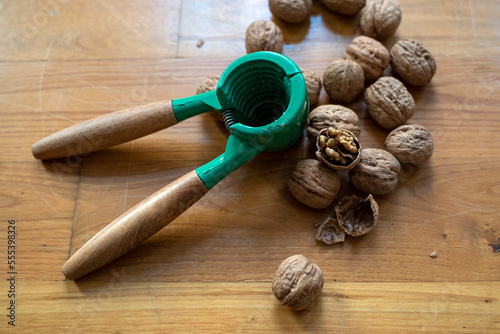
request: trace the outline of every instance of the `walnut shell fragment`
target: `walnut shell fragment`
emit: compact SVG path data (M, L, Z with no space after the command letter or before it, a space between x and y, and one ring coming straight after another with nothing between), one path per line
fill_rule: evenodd
M352 236L359 236L370 232L376 225L378 220L379 210L378 205L370 193L366 199L362 199L354 195L344 197L335 208L339 226L348 234Z
M318 228L315 238L316 240L321 242L327 245L332 245L337 243L344 242L345 238L345 233L343 229L339 225L336 219L331 217L327 217L324 221Z
M306 84L307 92L309 98L310 106L313 106L317 104L321 90L322 85L321 78L313 71L305 69L302 69L302 73Z
M401 8L398 2L391 0L370 0L362 12L360 22L360 26L362 34L380 40L386 39L394 34L400 24L402 16Z
M346 130L352 132L356 137L360 135L359 118L355 112L350 109L340 105L327 104L329 105L322 105L317 107L310 112L308 117L306 133L308 138L311 143L316 144L319 131L325 128L331 127Z
M357 13L363 8L365 4L365 0L323 0L323 2L328 9L332 11L337 12L344 15L352 15Z
M391 154L385 150L372 148L362 149L360 156L360 161L354 168L349 171L349 177L351 182L354 187L364 192L379 195L383 195L391 192L397 187L398 181L398 177L401 167L399 161Z
M342 59L332 62L326 69L323 76L323 84L326 92L332 100L344 102L350 102L363 90L365 78L363 69L359 64L352 60L346 59Z
M418 41L410 39L400 41L393 46L390 52L391 65L395 72L406 82L415 86L423 86L430 82L436 71L436 63L434 58L430 52Z
M325 208L331 204L335 198L340 188L340 180L335 172L323 165L320 161L313 159L306 159L299 162L293 172L291 177L288 182L288 189L298 201L312 208L319 209Z
M272 14L281 20L290 23L297 23L301 22L305 20L310 16L312 9L312 0L269 0L269 8Z
M357 37L348 45L344 59L349 59L355 61L363 68L365 80L374 80L381 76L384 69L388 67L390 58L388 50L378 41L372 38L364 36Z
M348 170L357 165L360 159L361 146L356 136L350 131L330 127L320 131L318 135L316 145L317 149L316 154L317 159L323 162L330 168L336 170Z
M378 124L387 129L393 129L398 126L403 124L414 115L415 108L415 104L412 96L400 81L392 77L382 77L365 90L365 101L370 115Z
M283 50L284 38L281 30L274 22L262 20L257 20L250 24L246 31L245 44L247 53L251 53L261 51L271 51L279 53L282 53Z
M416 165L422 164L432 156L434 149L434 142L432 136L426 128L420 125L403 125L391 131L387 137L384 144L387 151L394 155L400 163L408 163Z
M272 291L276 298L280 301L281 305L287 306L294 310L298 311L303 310L311 306L321 293L324 283L324 279L322 271L317 265L310 263L308 259L302 255L293 255L284 260L278 268L275 274L272 285Z

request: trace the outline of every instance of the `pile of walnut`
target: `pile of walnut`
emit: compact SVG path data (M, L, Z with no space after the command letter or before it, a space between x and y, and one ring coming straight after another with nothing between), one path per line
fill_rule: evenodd
M322 79L312 71L303 69L310 105L316 107L322 87L333 102L348 103L354 101L363 90L368 113L379 126L389 131L384 144L385 149L363 148L358 139L360 132L358 115L352 109L336 104L320 105L310 111L306 130L308 139L315 145L316 159L305 159L298 163L287 184L290 192L300 202L314 209L324 209L334 205L326 219L317 225L316 239L326 245L344 242L346 234L355 237L368 233L377 225L379 209L373 195L384 195L396 190L402 167L419 166L433 155L434 141L428 130L422 125L409 125L405 123L415 114L415 101L403 82L393 77L381 75L390 64L394 73L407 84L414 86L423 86L430 82L436 71L436 63L432 55L420 42L410 39L399 40L389 51L381 42L394 35L401 21L401 8L397 0L357 0L321 0L327 8L342 15L354 15L360 11L360 27L361 35L353 39L346 49L343 59L335 60L325 68ZM318 297L323 286L323 276L319 267L313 265L301 254L286 259L277 271L273 284L273 292L282 304L297 310L305 309ZM269 8L273 15L273 21L257 20L247 28L245 40L247 53L262 51L283 52L284 40L280 22L295 24L307 20L312 12L313 0L269 0ZM341 187L341 179L338 174L347 172L350 183L357 189L367 194L365 199L354 195L343 196L334 204ZM200 85L197 94L216 88L218 77L211 76Z

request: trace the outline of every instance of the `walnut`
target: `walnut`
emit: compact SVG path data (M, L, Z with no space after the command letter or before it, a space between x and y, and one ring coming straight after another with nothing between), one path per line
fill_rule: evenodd
M359 236L368 233L376 226L378 219L379 209L378 205L370 193L366 199L362 199L354 195L344 197L335 208L335 210L340 227L348 234L352 236Z
M308 117L307 136L311 143L316 144L319 131L328 127L332 127L347 130L354 134L356 137L360 135L359 119L356 113L350 109L342 106L329 104L330 105L322 105L317 107L311 111Z
M313 159L306 159L299 162L293 172L291 177L288 182L288 189L297 200L306 205L312 208L319 209L325 208L331 204L336 196L340 188L340 180L334 171L323 165L320 161Z
M278 268L274 277L272 285L272 291L276 298L280 301L281 305L287 306L296 311L303 310L311 306L321 293L324 283L324 279L322 271L317 265L310 263L308 259L302 255L293 255L284 260Z
M419 86L425 85L431 81L436 71L436 63L434 58L430 52L420 43L415 40L408 39L400 41L393 46L390 52L391 65L394 70L403 80L412 85Z
M355 14L361 10L365 4L365 0L323 0L323 2L328 9L341 14L347 15L351 15Z
M302 71L305 81L308 95L310 104L310 106L313 106L317 104L321 90L321 85L322 85L320 77L314 72L310 70L304 69L302 69Z
M312 9L312 0L269 0L269 7L272 14L283 21L291 23L298 23L303 21L307 19L311 13Z
M337 243L344 242L345 238L345 232L339 226L337 220L331 217L327 217L324 221L318 228L315 238L316 240L321 242L327 245L332 245Z
M381 76L384 69L388 67L389 63L389 52L380 42L372 38L364 36L358 36L348 46L344 58L347 59L353 60L359 64L363 68L365 80L374 80Z
M202 81L198 87L197 86L196 94L201 94L210 91L215 90L217 87L218 82L220 78L219 76L214 75L210 75ZM223 122L223 118L222 113L216 110L214 110L209 113L210 115L214 120L222 123Z
M360 22L360 26L362 34L376 39L383 40L393 35L397 29L401 21L401 7L396 1L390 0L370 0L362 12Z
M215 75L210 75L202 81L198 87L197 86L196 94L201 94L210 91L215 90L217 87L220 77Z
M410 163L416 165L422 164L432 156L434 149L434 142L432 136L426 128L420 125L404 125L399 127L398 127L390 132L385 141L385 146L386 150L396 157L400 163Z
M284 40L282 32L280 28L274 23L270 21L261 20L257 20L250 24L246 32L245 42L247 53L251 53L261 51L271 51L275 52L282 53L283 49Z
M361 146L358 140L354 134L348 131L330 127L320 131L317 138L317 145L316 157L330 168L336 170L347 170L351 169L358 164L360 158Z
M398 80L392 77L382 77L365 90L365 100L369 113L378 124L387 129L393 129L398 126L403 124L414 115L415 104L411 95L403 84Z
M364 89L364 72L361 66L357 63L351 60L345 59L333 61L326 69L323 76L323 83L325 90L331 99L334 100L344 102L350 102Z
M398 181L398 175L400 171L400 164L394 156L385 150L372 148L368 148L361 151L359 163L354 168L349 171L349 178L354 187L364 192L379 195L383 195L391 192L397 187Z

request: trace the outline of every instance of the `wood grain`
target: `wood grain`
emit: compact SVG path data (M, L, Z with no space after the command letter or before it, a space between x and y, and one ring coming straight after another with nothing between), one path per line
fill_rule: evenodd
M182 177L169 184L142 201L109 224L87 242L64 264L62 269L63 273L68 279L75 280L94 271L126 253L141 244L175 219L207 193L207 189L195 171L191 171Z
M96 151L134 140L177 124L177 120L174 113L171 101L161 101L117 111L94 118L85 121L59 131L48 136L33 144L32 149L33 156L38 159L50 159L77 156L83 156L91 152Z
M228 132L208 115L201 115L142 138L81 157L39 161L31 155L31 146L41 138L71 125L121 109L193 95L200 81L209 75L222 73L226 66L244 53L244 32L253 19L273 19L266 0L239 2L224 0L109 1L19 0L0 4L0 109L2 120L0 131L0 211L3 223L0 238L0 255L4 264L0 273L0 333L14 330L25 333L153 332L258 333L306 332L359 333L495 333L500 331L499 255L493 248L500 238L500 130L500 96L500 36L498 29L500 2L492 0L452 1L402 0L403 20L395 35L383 43L389 48L401 38L418 38L437 60L437 73L430 84L422 88L409 87L418 108L409 123L427 127L437 143L433 157L420 168L405 171L394 194L375 197L381 209L378 227L362 238L348 238L343 244L328 247L315 242L313 224L332 213L333 207L317 211L298 204L284 186L298 160L314 157L314 149L304 135L290 150L262 154L229 176L168 226L129 253L76 282L67 281L61 271L64 262L110 222L164 186L224 152ZM309 21L295 26L276 21L285 34L284 53L301 66L322 74L331 61L343 57L347 45L358 33L359 16L346 17L330 12L317 0ZM322 268L326 280L324 293L311 309L298 314L280 306L271 293L271 280L280 262L292 254L303 254ZM17 220L16 329L7 324L7 223L9 219ZM369 117L362 97L347 105L359 115L362 147L382 148L387 133ZM354 193L343 174L342 194ZM331 103L323 90L319 103ZM428 256L436 250L438 258Z

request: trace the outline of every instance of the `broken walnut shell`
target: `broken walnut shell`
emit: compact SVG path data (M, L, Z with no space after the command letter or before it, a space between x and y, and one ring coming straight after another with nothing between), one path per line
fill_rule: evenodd
M395 72L406 82L415 86L423 86L430 82L436 71L436 63L434 58L430 52L418 41L410 39L406 39L398 42L391 48L390 55L391 65Z
M284 260L278 268L275 274L272 285L272 291L276 298L280 301L281 305L287 306L294 310L300 311L305 309L312 305L314 301L318 298L322 291L324 283L324 277L322 271L317 265L310 263L308 259L304 256L299 254L291 256Z
M284 39L281 29L272 21L258 20L251 23L247 29L246 33L245 42L247 53L251 53L261 51L271 51L279 53L282 53L283 49Z
M394 34L400 24L402 16L401 8L398 2L391 0L370 0L362 11L360 22L360 27L362 34L380 40L386 39Z
M376 225L378 220L379 210L378 205L370 193L366 199L361 199L355 195L342 197L342 199L335 208L336 213L339 226L348 234L352 236L359 236L370 232Z
M348 45L345 54L344 59L349 59L355 61L363 68L365 80L374 80L381 76L384 69L388 67L390 58L389 52L382 43L372 38L365 36L358 36Z
M352 132L342 129L329 127L320 131L318 135L316 145L317 149L316 154L317 159L326 164L330 168L336 170L349 170L356 166L360 159L361 146L356 136Z
M399 161L390 153L382 149L368 148L362 150L360 156L360 161L354 168L349 171L349 177L351 182L354 187L364 192L379 195L383 195L391 192L397 187L398 181L398 177L401 167Z
M414 115L415 108L415 101L402 82L392 77L382 77L365 90L365 101L370 115L379 125L386 129L393 129L398 126L403 124Z
M331 204L335 198L340 188L340 180L335 172L323 165L320 161L313 159L306 159L299 162L293 172L291 177L288 182L288 189L298 201L312 208L319 209L325 208Z
M312 110L309 114L307 122L308 124L306 129L307 137L311 143L316 144L319 131L325 128L332 127L350 131L357 137L360 133L359 122L359 118L355 112L348 108L340 105L329 104L319 106Z
M324 221L318 228L315 238L316 240L321 242L327 245L332 245L337 243L344 242L345 238L345 233L343 229L339 225L336 219L331 217L327 217Z
M323 84L326 92L332 100L344 102L351 102L363 89L365 80L363 68L359 64L352 60L346 59L340 59L333 62L328 66L323 75Z
M420 125L402 125L391 131L387 137L384 144L387 151L396 157L400 163L408 163L416 165L422 164L432 156L434 149L434 141L429 131L424 127Z

